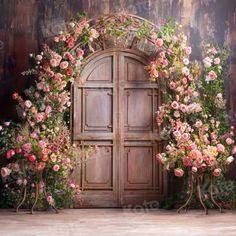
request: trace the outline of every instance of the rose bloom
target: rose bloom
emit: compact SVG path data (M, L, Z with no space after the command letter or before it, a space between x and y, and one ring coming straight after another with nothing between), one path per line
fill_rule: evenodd
M182 69L182 73L187 76L188 76L190 72L188 68L187 67L183 67Z
M5 167L1 168L1 176L4 178L10 175L11 171L9 168Z
M48 162L48 156L47 155L43 155L42 157L42 161L46 162L47 160Z
M156 46L159 47L163 46L163 39L159 38L157 38L155 42Z
M236 147L233 147L232 152L233 155L236 154Z
M217 151L223 153L225 151L225 147L221 144L217 144Z
M60 63L60 68L62 69L66 69L68 67L69 63L66 61L64 61Z
M55 59L51 59L50 61L50 65L53 67L57 67L58 65L58 61Z
M196 121L195 126L196 127L198 128L202 126L202 122L200 121Z
M7 159L11 159L10 158L15 155L15 151L14 150L11 150L7 151Z
M175 176L180 177L182 177L184 175L184 171L182 169L178 168L173 170L175 171L174 172Z
M215 170L214 168L213 174L215 177L219 177L221 174L221 169L220 168L216 168Z
M30 152L32 147L31 144L32 143L27 143L22 146L22 147L25 152Z
M191 150L189 154L189 157L193 159L198 159L202 158L202 154L199 150L193 149L195 150Z
M60 169L59 164L58 166L57 164L53 166L53 170L56 172Z
M178 109L179 107L179 106L178 102L174 101L173 103L172 101L171 107L174 109Z
M185 157L184 157L182 161L183 161L183 165L187 167L189 166L193 166L192 165L190 158L187 156Z
M185 53L188 55L190 55L192 51L191 47L186 47L185 49Z
M215 66L216 65L220 64L220 58L215 58L214 61Z
M23 181L22 179L17 179L16 184L18 185L22 185Z
M164 159L160 153L159 152L156 156L156 158L160 163L164 163Z
M187 112L187 106L185 104L181 104L180 106L180 110L184 113Z
M36 156L34 155L29 155L28 158L30 162L32 162L36 161Z
M227 138L226 141L227 144L230 145L234 143L234 142L231 138Z
M234 161L234 157L233 156L229 156L226 161L226 164L230 164Z
M175 116L173 117L179 118L180 116L180 112L179 111L175 111L173 115Z
M77 51L77 57L79 58L83 57L84 53L84 52L80 47Z
M21 136L17 136L16 140L18 143L23 141L23 137Z
M46 164L43 162L39 162L39 164L37 166L37 170L43 170L45 168Z
M196 173L198 171L197 167L193 166L192 168L192 172Z
M22 151L22 149L20 148L16 148L15 151L17 154L21 153Z
M52 107L51 106L47 106L45 110L46 115L47 114L51 113L52 109Z
M27 100L25 102L25 106L28 108L30 108L32 105L31 101Z
M163 51L159 53L159 54L161 58L165 58L165 52Z
M189 150L195 150L197 147L198 146L194 143L191 143L189 146Z
M39 144L40 148L44 149L46 146L46 142L45 142L41 140L40 139Z
M176 84L172 81L169 83L169 86L171 89L175 89L176 88Z
M50 158L53 163L56 162L57 158L56 154L52 153L50 157Z
M183 61L184 65L188 65L189 63L189 59L188 58L184 58Z
M217 77L217 75L213 70L208 73L208 77L210 81L214 81Z

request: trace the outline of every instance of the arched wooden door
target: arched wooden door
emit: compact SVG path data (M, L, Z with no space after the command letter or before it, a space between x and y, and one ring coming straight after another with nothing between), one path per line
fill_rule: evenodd
M163 193L164 189L163 180L164 182L163 173L155 158L159 145L155 121L155 112L157 108L160 95L156 83L150 83L144 68L147 62L147 58L144 54L131 50L126 49L122 50L114 49L96 53L91 56L81 75L83 82L81 85L75 84L73 98L74 98L73 113L73 138L74 142L79 142L85 145L98 145L100 149L99 153L89 159L78 172L80 185L84 191L82 197L83 206L88 207L117 207L129 204L146 204L150 201L159 200Z

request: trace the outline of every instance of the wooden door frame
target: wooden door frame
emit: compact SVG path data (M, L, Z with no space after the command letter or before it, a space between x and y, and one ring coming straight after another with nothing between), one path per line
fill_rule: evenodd
M138 50L125 48L121 48L117 47L99 51L97 51L85 58L84 62L80 76L82 78L86 78L86 74L90 73L88 72L90 71L86 69L89 69L91 65L89 65L91 61L94 61L94 63L107 56L112 55L116 56L117 53L122 53L120 52L131 54L138 57L140 59L141 57L146 65L148 63L148 59L146 58L150 57L144 53ZM75 80L75 84L71 86L71 90L72 104L70 112L70 124L71 134L73 142L79 142L79 140L76 140L76 136L78 136L78 131L75 130L74 124L76 119L74 110L75 104L75 98L74 100L75 92L75 86L79 86ZM163 196L167 195L167 186L168 188L167 181L167 177L166 170L163 175L162 184L162 189L161 191ZM119 176L116 180L117 190L119 193L118 200L119 204L118 207L119 207L121 203L120 204L119 199L121 199L122 190L121 181L119 181ZM117 172L121 174L121 165L120 167L121 160L116 160L117 163L115 167ZM120 150L117 149L118 145L115 145L116 149L114 148L113 152L116 152L120 159L121 156L120 151ZM113 124L115 129L119 128L117 123L116 125L115 121ZM115 102L115 106L116 106L120 103L119 98ZM119 73L117 69L115 68L113 73ZM158 143L158 148L162 148L162 144ZM116 142L119 138L120 137L116 137ZM159 102L158 106L160 106L160 100L159 98ZM116 87L113 83L114 88ZM116 77L120 75L115 75ZM162 140L157 140L157 141L161 141ZM114 65L115 67L118 65ZM115 163L114 161L113 166ZM114 82L117 83L117 81Z

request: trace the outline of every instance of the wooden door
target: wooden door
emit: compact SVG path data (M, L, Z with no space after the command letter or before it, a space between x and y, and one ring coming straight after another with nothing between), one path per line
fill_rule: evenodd
M164 192L164 183L163 173L155 158L155 156L160 146L155 123L155 112L159 104L160 96L156 82L151 84L143 67L147 64L147 57L142 53L126 49L112 49L97 53L90 57L81 75L82 83L79 85L75 83L73 96L74 100L73 111L73 140L84 145L97 145L99 148L99 152L89 159L78 172L78 180L83 190L82 201L84 207L118 207L130 204L134 206L137 204L146 204L151 201L160 199Z

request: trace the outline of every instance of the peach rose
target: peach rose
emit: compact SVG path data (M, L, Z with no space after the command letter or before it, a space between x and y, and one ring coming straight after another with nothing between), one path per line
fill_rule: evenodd
M173 170L175 171L174 172L175 176L180 177L182 177L184 175L184 171L182 169L178 168Z

